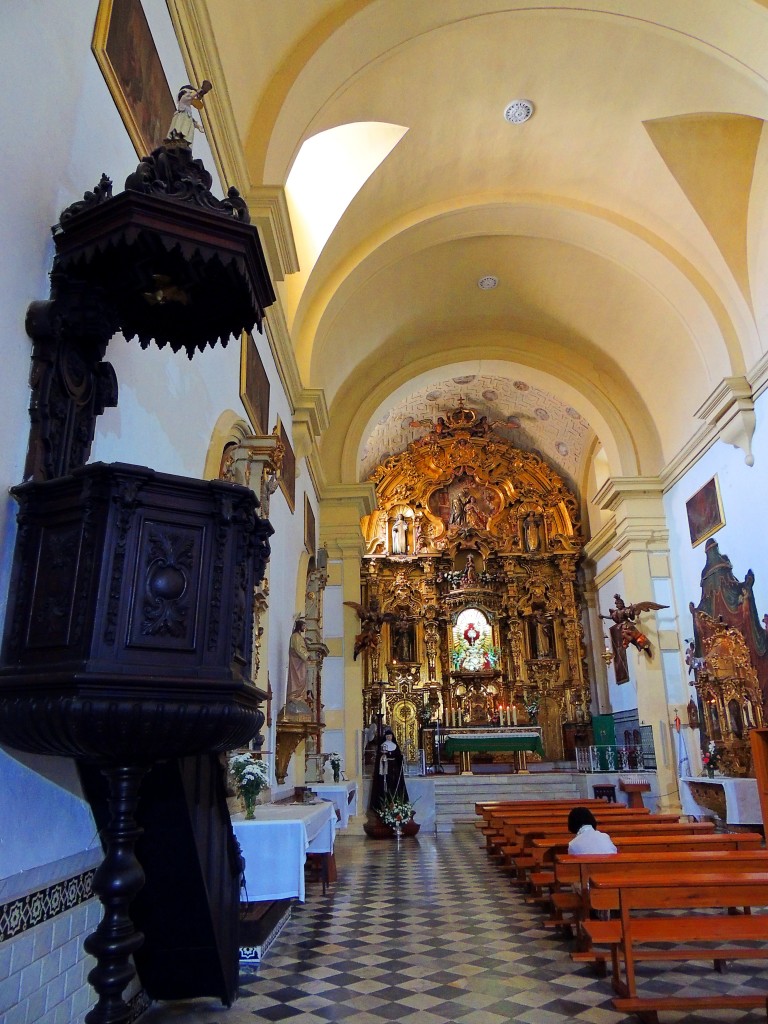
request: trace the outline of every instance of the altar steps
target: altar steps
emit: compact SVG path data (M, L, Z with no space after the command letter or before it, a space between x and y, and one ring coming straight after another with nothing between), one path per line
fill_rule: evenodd
M541 799L572 799L576 805L581 798L580 788L575 782L571 773L538 772L528 775L476 775L470 776L448 775L434 777L435 832L451 832L455 827L472 823L476 820L475 807L476 802L497 800L506 801Z

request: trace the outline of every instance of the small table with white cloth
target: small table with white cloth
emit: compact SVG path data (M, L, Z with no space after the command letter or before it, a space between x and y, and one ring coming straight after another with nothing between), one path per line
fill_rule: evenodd
M357 800L358 786L356 781L344 781L337 783L319 783L309 784L308 787L322 800L330 801L339 813L338 827L344 829L348 828L349 818L357 813Z
M253 819L246 820L241 814L233 815L232 825L245 860L245 890L241 895L241 902L255 902L296 898L305 902L305 884L304 867L307 854L323 854L327 858L333 855L336 824L336 815L332 804L324 800L311 804L272 804L256 806Z

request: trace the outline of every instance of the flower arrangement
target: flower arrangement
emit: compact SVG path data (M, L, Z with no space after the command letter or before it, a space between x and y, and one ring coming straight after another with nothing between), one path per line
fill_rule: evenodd
M338 782L340 779L341 765L341 754L337 752L331 752L327 757L332 769L334 782Z
M377 813L382 822L393 829L397 830L405 823L411 820L414 814L415 809L414 804L407 800L399 797L394 797L390 799L383 801Z
M524 704L525 709L531 724L537 724L538 705L538 701L533 700Z
M262 790L269 785L269 769L267 763L261 760L257 760L249 753L240 753L232 756L229 761L229 769L235 780L238 794L244 800L246 811L246 818L252 818L257 798Z
M710 740L707 753L704 754L702 758L702 762L707 773L711 775L719 765L720 761L720 757L714 740Z

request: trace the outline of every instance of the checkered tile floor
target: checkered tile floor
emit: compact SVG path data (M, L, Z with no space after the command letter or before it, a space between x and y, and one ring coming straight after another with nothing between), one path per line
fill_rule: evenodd
M141 1024L248 1024L258 1020L311 1024L346 1021L350 1024L504 1024L509 1021L550 1024L573 1020L601 1024L637 1024L637 1019L612 1010L610 980L596 978L587 967L570 962L567 942L540 927L538 910L527 906L487 859L472 828L447 834L420 836L400 843L342 836L337 842L338 882L322 897L320 884L309 884L307 903L294 905L293 916L258 969L244 969L239 999L229 1011L210 999L155 1005L141 1017ZM707 965L645 964L638 969L644 993L702 994L708 988L718 989L725 981ZM765 1013L722 1010L696 1014L661 1013L662 1024L765 1021ZM728 974L729 992L765 991L768 967L733 961Z

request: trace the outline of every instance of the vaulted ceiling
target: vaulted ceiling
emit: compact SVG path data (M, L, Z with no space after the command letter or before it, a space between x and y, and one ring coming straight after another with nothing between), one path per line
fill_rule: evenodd
M325 479L348 484L365 476L373 457L415 437L404 418L435 415L461 394L484 401L492 417L524 416L519 435L583 490L593 455L602 448L611 474L658 475L703 425L695 414L722 379L744 375L765 353L768 300L765 231L768 166L763 120L768 114L768 9L756 0L489 0L175 0L170 7L183 27L191 68L217 82L211 130L225 174L245 193L286 185L306 141L337 138L331 130L345 125L369 157L340 207L333 181L352 177L361 153L337 148L309 160L316 209L336 210L326 238L312 244L298 200L289 199L299 267L278 282L281 311L304 388L323 391L331 416L321 447ZM504 118L506 106L518 98L532 102L534 116L518 125ZM524 402L517 381L539 397L530 410ZM487 274L499 279L491 290L477 286Z

